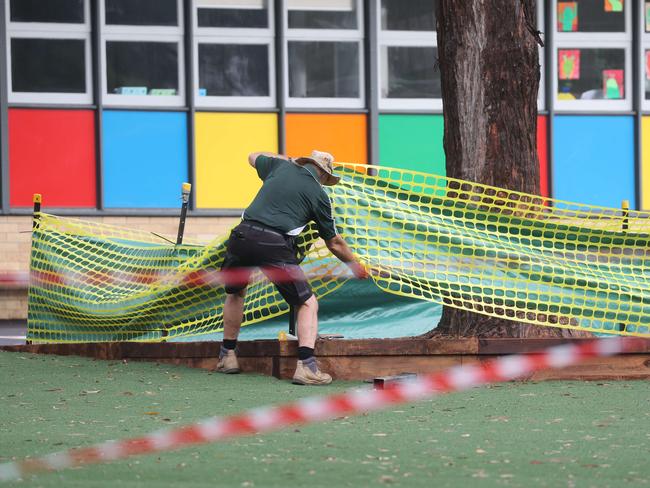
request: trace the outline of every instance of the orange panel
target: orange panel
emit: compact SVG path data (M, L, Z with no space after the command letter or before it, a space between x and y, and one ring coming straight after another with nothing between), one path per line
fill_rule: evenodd
M365 114L287 114L286 119L286 152L288 156L295 157L309 155L313 149L330 152L338 162L367 163L367 120Z

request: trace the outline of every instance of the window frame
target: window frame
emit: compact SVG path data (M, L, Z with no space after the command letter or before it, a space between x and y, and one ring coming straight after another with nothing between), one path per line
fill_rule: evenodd
M274 0L266 0L267 18L267 28L235 28L213 27L198 27L198 9L197 0L192 0L192 21L194 34L192 39L193 79L192 93L194 104L197 108L260 108L264 109L275 108L277 104L276 86L275 25L274 18L275 4ZM199 74L199 59L198 54L199 44L254 44L267 46L268 56L269 96L199 96L200 85Z
M105 0L99 0L100 50L100 64L101 80L100 87L102 91L103 105L110 108L119 107L184 107L186 103L185 70L183 1L176 0L178 26L116 25L106 25L106 17ZM177 57L178 89L176 95L163 96L143 95L121 95L108 93L106 46L110 41L175 43L177 47L178 59Z
M93 91L93 76L91 48L90 0L83 0L84 14L84 23L13 22L10 17L10 6L11 0L6 0L5 5L5 14L7 19L5 37L5 45L7 64L6 76L8 100L9 104L44 104L89 105L93 103L94 96ZM13 92L11 42L12 38L33 39L84 40L85 91L81 93L34 92Z
M632 45L633 34L632 29L632 11L634 7L628 1L625 5L625 31L616 33L598 32L558 32L557 27L557 6L558 0L554 0L551 4L552 11L551 15L554 41L550 49L552 49L553 101L555 111L559 113L566 112L619 112L632 110L633 94ZM620 100L593 99L587 100L563 100L558 98L558 49L623 49L625 58L625 79L624 84L625 98Z
M442 113L443 106L442 97L438 98L390 98L382 96L382 85L383 81L382 72L382 52L384 48L397 47L438 47L436 30L426 31L384 30L381 24L381 0L378 0L377 14L374 20L377 31L377 69L375 75L378 81L378 106L380 110L403 110L411 112L429 112L433 111ZM432 1L434 8L436 4Z
M357 24L357 29L290 29L288 25L289 9L285 3L283 7L283 57L285 61L283 68L283 79L284 91L282 95L287 109L366 109L365 70L365 48L364 5L361 0L353 0L356 6ZM289 43L294 41L301 42L353 42L357 44L359 56L358 61L359 87L359 96L354 98L346 97L291 97L289 90Z

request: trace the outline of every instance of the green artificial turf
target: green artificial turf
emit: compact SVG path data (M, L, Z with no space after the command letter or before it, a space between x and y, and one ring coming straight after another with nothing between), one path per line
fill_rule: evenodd
M421 403L393 407L386 411L332 421L181 450L31 477L15 486L76 487L252 487L424 486L428 487L519 486L579 487L596 486L650 486L650 389L647 382L560 382L499 384L445 396ZM0 352L0 461L36 456L109 439L119 439L184 424L217 414L232 414L247 408L278 403L310 395L334 393L362 384L339 382L324 388L301 387L271 378L253 375L223 376L204 371L161 364L94 361L89 359Z

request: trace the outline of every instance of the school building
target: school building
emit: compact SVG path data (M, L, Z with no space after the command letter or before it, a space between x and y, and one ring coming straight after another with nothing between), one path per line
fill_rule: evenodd
M308 154L314 148L331 152L337 160L405 168L444 175L443 118L436 35L435 0L0 0L0 212L0 271L27 268L32 194L43 194L44 211L175 233L182 181L193 183L188 233L203 240L226 230L260 186L256 175L245 162L247 153L260 150L277 151L293 156ZM546 44L540 50L541 75L537 140L543 194L565 200L616 207L626 198L634 209L650 208L650 1L600 0L538 0L537 23Z

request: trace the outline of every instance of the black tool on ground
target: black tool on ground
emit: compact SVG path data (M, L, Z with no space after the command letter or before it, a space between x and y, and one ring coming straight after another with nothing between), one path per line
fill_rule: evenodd
M329 334L318 334L318 339L326 340L343 339L345 335L338 333L331 333Z
M374 389L382 390L392 383L393 383L410 379L413 379L417 376L416 373L411 373L405 372L397 375L389 376L375 377L372 381Z

